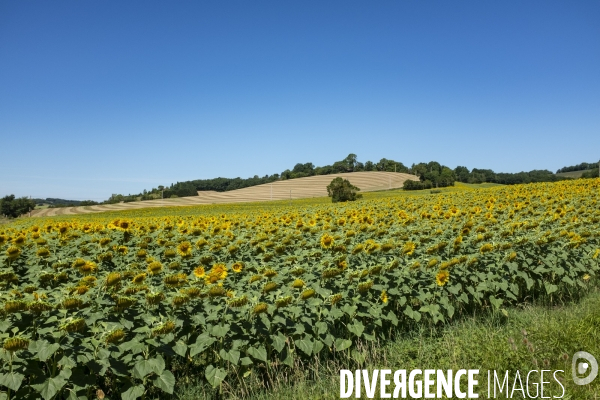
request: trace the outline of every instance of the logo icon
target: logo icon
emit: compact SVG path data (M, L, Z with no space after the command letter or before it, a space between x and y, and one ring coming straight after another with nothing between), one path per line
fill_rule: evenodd
M598 364L595 358L589 353L582 351L580 351L574 354L572 362L572 375L575 385L585 385L590 383L597 377L598 373ZM585 377L580 379L577 375L585 375L589 370L589 374ZM576 362L581 359L587 360L585 362Z

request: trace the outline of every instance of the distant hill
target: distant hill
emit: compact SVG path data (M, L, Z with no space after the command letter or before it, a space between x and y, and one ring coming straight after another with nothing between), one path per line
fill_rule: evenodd
M333 178L340 176L348 180L364 192L385 190L401 188L406 180L418 180L417 176L404 173L370 171L316 176L279 181L225 192L209 191L199 191L196 196L173 198L99 205L35 210L31 215L38 217L94 213L106 211L112 211L159 207L186 206L194 205L251 202L296 199L327 196L327 187L331 182Z

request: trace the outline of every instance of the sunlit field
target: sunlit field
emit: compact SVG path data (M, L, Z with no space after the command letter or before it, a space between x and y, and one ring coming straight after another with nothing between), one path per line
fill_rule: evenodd
M598 274L600 258L600 208L598 204L599 178L555 183L489 187L478 190L476 185L462 185L436 193L374 192L355 202L331 204L327 198L243 204L145 209L42 219L28 218L0 226L0 273L3 320L0 325L3 356L1 386L8 398L22 398L33 394L43 397L95 396L98 390L112 398L157 397L173 393L176 383L195 375L219 392L248 379L268 380L274 370L294 369L315 359L357 355L357 344L384 343L406 327L421 323L440 325L483 310L507 314L506 309L540 297L567 298L592 284Z

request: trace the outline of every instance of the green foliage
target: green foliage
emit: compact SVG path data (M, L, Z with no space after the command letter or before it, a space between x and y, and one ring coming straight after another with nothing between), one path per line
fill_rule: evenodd
M490 169L481 169L475 168L470 171L465 166L459 166L454 169L454 173L457 181L465 183L482 183L491 182L510 185L515 184L520 184L544 182L554 182L566 179L565 178L558 176L547 170L533 170L528 172L510 173L497 173Z
M599 168L597 167L589 171L582 174L581 178L595 178L599 177Z
M427 180L423 182L420 181L406 180L403 185L403 189L406 190L419 190L430 189L434 186L433 185L431 181Z
M421 182L429 181L433 187L442 187L453 186L456 179L455 172L449 168L434 161L426 163L413 164L410 170L413 174L419 176ZM407 189L410 190L419 189L419 187L413 185L414 189ZM426 189L429 187L424 187L422 188Z
M35 202L26 197L17 198L13 195L9 195L0 199L0 215L6 216L10 218L15 218L26 213L35 208Z
M339 202L354 201L362 196L357 192L361 190L352 184L346 179L339 177L335 177L327 187L328 196L332 198L333 203Z
M581 171L593 169L598 167L598 163L597 162L591 163L584 162L573 166L569 166L558 169L556 173L561 173L577 171Z

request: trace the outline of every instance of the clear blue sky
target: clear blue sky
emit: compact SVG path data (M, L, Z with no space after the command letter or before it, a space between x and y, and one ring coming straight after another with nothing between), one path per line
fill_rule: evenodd
M600 2L595 1L211 1L0 1L0 194L104 200L113 193L136 193L163 184L198 178L250 176L278 173L300 161L324 166L355 152L360 160L394 159L407 164L435 160L449 166L489 168L499 172L557 168L600 158Z

